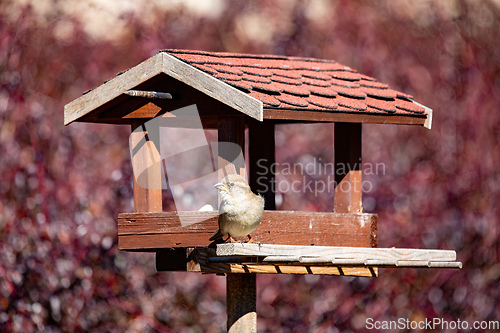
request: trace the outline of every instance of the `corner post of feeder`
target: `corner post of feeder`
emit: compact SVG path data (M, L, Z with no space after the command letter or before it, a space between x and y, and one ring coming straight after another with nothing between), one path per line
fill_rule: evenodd
M335 174L334 211L338 213L362 213L362 166L361 168L362 138L361 123L335 123L334 128L334 144Z
M227 301L227 326L228 332L256 332L257 321L256 304L256 274L227 273L226 277ZM220 116L218 119L218 140L219 144L218 153L218 160L219 180L228 174L235 173L246 176L245 162L240 159L234 160L237 156L245 151L245 129L244 116ZM222 143L233 143L237 145L227 145Z
M220 116L218 119L218 140L219 144L218 149L218 159L219 181L225 176L229 174L239 174L246 177L246 168L243 160L236 160L236 158L240 153L244 154L245 146L245 133L244 116ZM228 145L223 143L233 143L236 145ZM243 162L240 164L236 163Z
M140 175L141 179L141 184L138 184L137 179L139 175L133 174L133 181L134 207L135 212L162 212L162 191L161 158L159 150L150 136L149 137L145 125L145 121L138 120L138 121L133 120L132 125L131 143L133 152L132 160L133 170L143 169L147 166L150 166ZM141 126L143 131L135 131Z
M262 122L253 119L249 119L249 140L248 144L249 148L249 185L254 192L262 195L265 200L265 210L276 210L275 193L275 174L273 174L273 166L275 163L275 131L274 124L270 119Z

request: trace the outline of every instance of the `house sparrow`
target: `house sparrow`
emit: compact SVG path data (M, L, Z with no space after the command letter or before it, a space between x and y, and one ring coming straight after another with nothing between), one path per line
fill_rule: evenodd
M251 239L250 233L256 229L262 219L264 207L264 198L253 193L244 177L236 174L230 174L222 179L222 181L214 185L221 193L221 203L219 207L219 216L218 220L219 228L210 239L211 241L216 240L224 236L235 237L242 237L247 236Z

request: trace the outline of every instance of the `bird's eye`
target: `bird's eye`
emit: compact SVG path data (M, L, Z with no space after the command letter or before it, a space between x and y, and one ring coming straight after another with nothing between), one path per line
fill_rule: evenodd
M234 187L235 184L232 182L231 184L230 182L230 187Z

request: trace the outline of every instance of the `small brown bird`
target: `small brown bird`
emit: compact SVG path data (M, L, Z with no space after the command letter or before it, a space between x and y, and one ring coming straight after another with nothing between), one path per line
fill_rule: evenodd
M221 193L221 203L219 209L219 216L218 220L219 228L210 239L211 241L216 240L224 236L235 237L242 237L247 236L251 239L250 233L256 229L262 219L264 207L264 198L253 193L244 177L236 174L232 174L223 178L222 181L214 185Z

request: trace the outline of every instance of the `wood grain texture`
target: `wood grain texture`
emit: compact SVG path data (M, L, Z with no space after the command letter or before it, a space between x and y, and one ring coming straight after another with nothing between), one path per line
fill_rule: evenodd
M407 258L404 260L400 260L391 258L383 259L367 259L360 255L360 258L343 258L339 259L329 256L321 256L319 257L313 256L275 255L265 256L245 256L239 255L237 256L215 256L207 258L209 263L244 264L276 264L299 265L346 266L344 265L355 266L384 267L428 267L451 268L462 268L462 263L453 261L443 261L440 257L436 260L424 260L416 259L412 260Z
M220 274L233 273L290 274L305 274L357 276L374 277L378 276L378 269L375 267L351 267L316 265L296 265L260 263L224 263L210 262L208 259L216 255L216 248L187 248L183 249L165 249L157 252L156 257L156 271L185 271ZM184 259L181 257L184 252Z
M102 107L109 103L113 105L112 101L118 98L127 91L143 85L157 76L164 73L187 85L224 104L231 108L260 121L263 119L263 103L247 94L209 75L166 53L159 53L80 97L65 105L64 112L64 124L66 125L83 117L97 109L101 112L109 111ZM122 123L121 117L117 119L117 123ZM107 120L112 123L112 118ZM170 92L158 90L162 92L170 93Z
M335 112L313 111L288 110L278 109L274 109L264 108L264 119L280 120L284 122L302 121L307 122L335 122L358 123L398 124L417 125L425 126L427 120L427 116L404 116L380 115L357 113Z
M303 265L289 265L285 263L277 264L261 263L223 263L211 262L207 259L214 257L216 248L189 248L185 249L167 249L156 252L156 270L160 272L163 271L182 271L208 273L218 274L233 273L288 274L306 274L329 275L361 276L374 277L378 275L378 269L375 267L365 267L312 265L307 264ZM185 260L182 260L181 254L184 250Z
M415 260L420 261L424 260L431 261L452 261L456 260L456 252L448 250L418 249L392 248L373 248L351 247L313 246L299 246L264 244L242 243L230 243L226 244L217 244L216 256L285 256L308 257L328 257L336 259L351 259L374 260Z
M278 274L315 274L338 275L367 276L378 276L378 267L399 268L445 268L458 269L462 267L462 262L456 262L456 251L440 250L412 249L401 249L387 248L383 249L343 248L312 246L308 247L296 246L276 246L264 244L234 244L219 244L218 249L212 248L164 249L158 252L156 259L158 271L187 271L209 273L255 273ZM226 253L241 253L237 255L225 256ZM256 246L261 250L255 250Z
M256 274L247 273L243 274L236 274L230 273L226 275L226 280L227 320L227 329L228 333L257 332L256 292Z
M118 76L103 84L82 96L65 105L64 110L64 124L67 125L72 122L75 121L91 112L98 107L122 95L124 92L133 88L141 83L150 79L162 71L163 55L157 54Z
M162 107L154 103L154 101L143 103L146 101L136 99L130 101L129 106L130 107L129 111L124 113L121 117L124 119L150 119L154 118L162 113ZM101 118L104 119L104 117Z
M252 234L252 239L256 242L271 244L309 245L368 247L377 247L377 216L372 214L349 214L282 211L265 211L260 225ZM162 212L160 213L129 213L119 214L118 221L118 245L121 250L149 251L155 249L178 247L207 247L210 243L209 239L218 226L217 222L218 212Z
M172 100L152 99L137 97L131 97L124 94L110 102L96 109L91 113L84 117L79 119L79 121L110 123L130 123L130 119L150 119L160 115L171 113L187 106L196 105L201 118L208 117L215 117L215 120L213 128L217 128L217 124L216 117L222 115L227 116L243 116L242 113L211 97L198 90L163 73L160 74L137 87L137 89L160 91L168 91L172 96Z
M164 112L171 111L192 104L196 104L200 109L200 115L230 115L239 113L231 113L230 110L237 112L229 107L221 107L222 103L214 100L207 96L201 97L202 93L197 94L183 89L180 94L178 92L172 100L147 100L140 98L118 97L115 102L109 103L95 110L99 115L88 114L84 117L77 120L80 121L116 124L130 123L130 119L150 119ZM430 122L429 118L422 118L410 116L393 116L358 114L332 113L317 111L280 110L264 109L263 119L281 124L292 123L306 123L329 122L391 124L404 124L428 126ZM171 84L164 80L159 83L147 88L172 91ZM204 110L201 106L207 106L210 105L210 109ZM432 112L427 116L431 117ZM216 124L211 128L216 128ZM179 82L176 84L183 84Z
M130 144L134 154L132 158L132 163L134 172L133 179L134 207L135 212L162 212L162 178L161 157L159 151L159 147L156 147L154 142L150 139L142 121L137 121L132 124L132 133L130 137ZM137 174L139 169L141 174Z
M378 272L377 268L372 269L365 267L351 267L329 266L307 266L275 265L253 264L222 264L216 267L211 265L203 266L202 272L209 273L249 273L272 274L301 274L324 275L362 276L365 277L376 277Z

